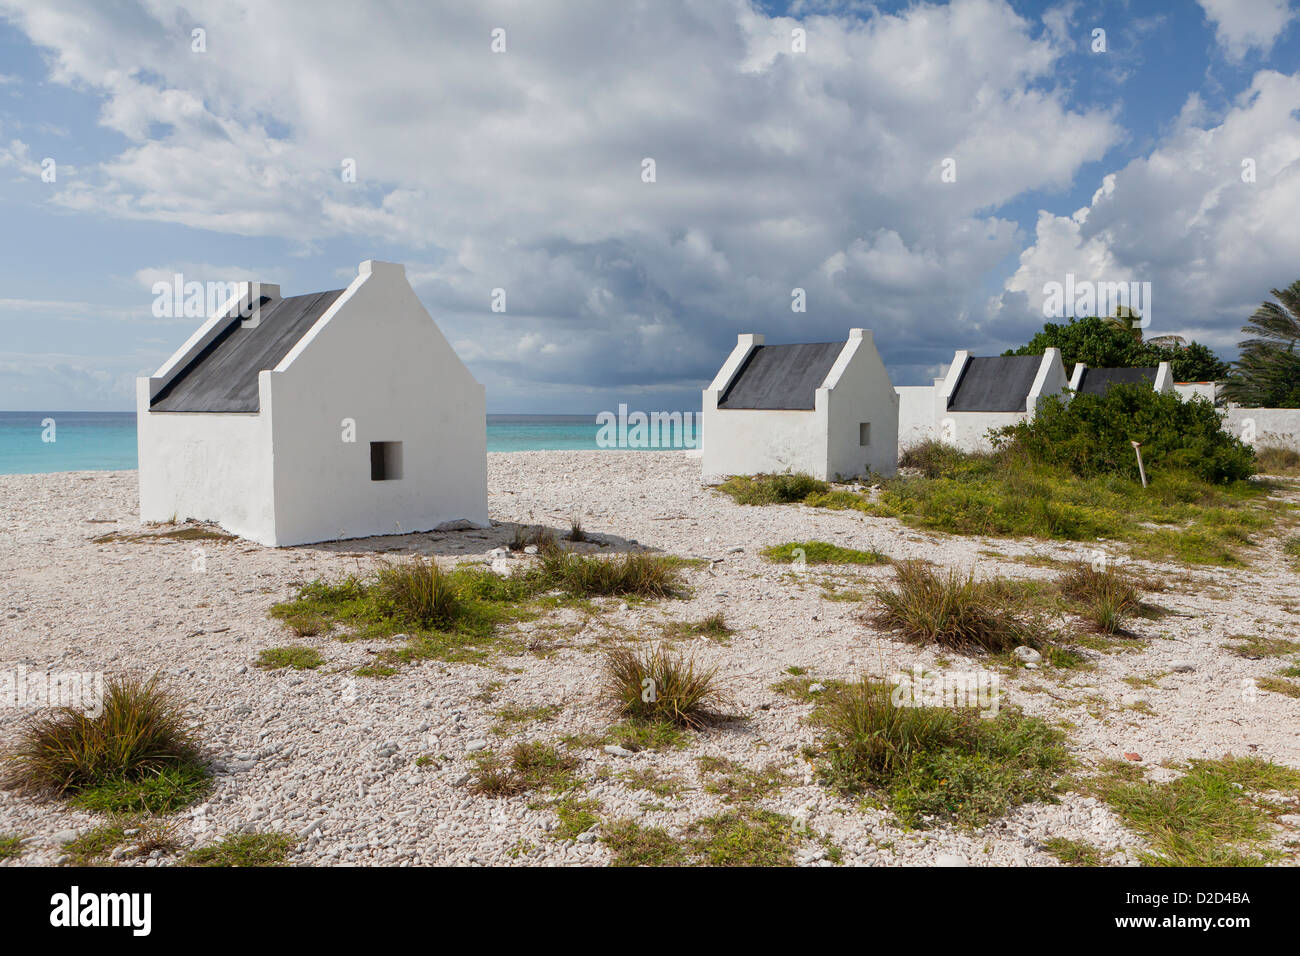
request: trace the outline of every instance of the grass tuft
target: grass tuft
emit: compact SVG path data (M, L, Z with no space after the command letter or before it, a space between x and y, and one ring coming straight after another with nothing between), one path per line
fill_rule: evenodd
M752 476L738 476L729 478L717 488L732 497L739 505L763 505L797 503L803 501L811 495L827 493L830 489L829 484L802 473L789 474L763 474Z
M633 722L646 725L665 723L694 730L719 717L717 708L723 701L723 696L717 685L717 668L698 668L693 660L673 653L662 645L646 651L622 648L609 652L605 659L603 692L622 716Z
M470 788L477 793L493 796L512 796L533 790L546 789L558 792L573 789L577 784L575 773L580 762L570 755L561 753L551 746L538 742L517 743L505 757L492 752L484 753L477 758L478 767Z
M677 564L666 556L641 553L629 553L609 558L566 552L556 547L542 550L538 572L542 586L562 590L574 596L635 596L651 598L665 598L680 593L682 586Z
M644 827L635 819L620 819L606 823L602 828L601 838L613 854L612 865L618 867L650 866L657 867L672 867L685 865L690 861L686 849L681 842L665 830L657 827Z
M194 801L206 789L209 773L201 758L197 736L182 705L160 683L156 675L148 680L126 677L107 680L99 714L94 717L68 706L35 716L21 730L18 746L4 758L7 766L3 782L5 787L42 796L67 796L88 810L167 812Z
M762 555L773 562L789 564L798 563L809 565L837 564L872 565L889 563L890 559L880 551L851 549L820 541L792 542L767 548L762 551Z
M1076 604L1082 614L1098 631L1108 634L1123 633L1125 621L1142 607L1138 589L1112 565L1101 570L1080 561L1066 569L1058 578L1058 587L1065 597Z
M900 631L908 640L918 643L937 643L947 647L966 650L976 648L995 652L1008 651L1020 645L1036 646L1038 642L1012 615L999 611L995 603L995 584L975 580L973 572L963 577L953 569L942 574L927 563L912 560L896 563L894 585L878 585L873 592L880 609L877 618L880 623Z
M300 840L292 833L270 832L229 834L219 842L190 852L185 859L186 865L206 867L273 867L287 865L287 856Z
M313 648L300 646L264 649L260 653L255 666L266 669L292 668L298 670L314 669L321 666L325 661L318 651Z
M1280 475L1300 475L1300 452L1292 448L1276 446L1255 447L1255 459L1258 470L1263 474Z
M800 499L808 506L859 510L872 515L896 518L913 527L961 535L1024 536L1058 540L1093 541L1101 538L1133 544L1135 557L1240 567L1256 533L1276 525L1285 506L1270 497L1270 483L1252 480L1212 483L1173 463L1148 462L1149 487L1144 488L1134 475L1107 473L1084 477L1063 466L1036 461L1014 442L990 453L965 453L935 442L904 453L900 475L883 481L880 494L873 497L841 490Z
M429 628L441 629L452 626L461 615L459 597L451 576L440 569L437 563L418 556L406 564L384 562L377 572L375 586L380 597L388 602L404 619Z
M1254 758L1225 757L1214 760L1193 760L1186 774L1166 783L1147 783L1137 774L1113 769L1092 783L1096 791L1114 810L1126 826L1142 835L1153 849L1141 857L1147 865L1178 866L1263 866L1281 855L1270 843L1277 830L1272 821L1285 810L1284 805L1264 800L1260 795L1270 791L1284 791L1293 800L1300 795L1300 772Z
M826 728L821 774L823 782L847 793L881 792L888 795L889 806L906 826L922 827L935 820L954 820L961 824L980 825L1025 801L1051 799L1053 786L1068 762L1063 734L1042 721L1008 709L989 719L975 711L926 706L895 705L891 684L865 678L845 688L828 691L814 718Z
M22 854L23 840L18 834L0 833L0 860L15 858Z
M672 639L691 637L704 637L719 643L727 643L734 630L726 624L723 612L716 612L697 621L689 622L676 621L670 622L664 626L665 637Z
M1044 841L1043 846L1045 850L1066 865L1086 867L1096 867L1102 865L1102 858L1100 850L1094 846L1082 841L1061 837L1053 837Z
M435 562L418 557L406 564L385 563L370 577L349 576L337 581L316 580L301 587L294 599L273 605L269 613L300 634L315 634L341 625L343 640L405 638L406 645L379 651L378 659L355 673L382 678L397 672L397 665L428 658L454 662L479 661L486 657L499 625L535 616L543 607L579 602L596 595L655 598L673 596L682 591L681 560L666 555L630 554L610 559L570 554L548 538L538 566L511 576L501 576L479 565L464 565L442 571Z

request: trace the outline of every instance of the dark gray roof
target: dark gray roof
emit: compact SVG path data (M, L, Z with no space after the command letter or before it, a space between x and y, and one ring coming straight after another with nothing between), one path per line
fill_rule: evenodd
M756 347L746 359L719 400L718 407L732 409L779 409L810 410L815 407L815 390L820 387L844 347L843 343L814 343Z
M261 371L274 369L343 292L339 289L270 301L264 297L258 325L246 328L237 313L223 330L161 389L151 402L150 410L164 412L255 412L259 410L258 376Z
M1025 356L973 357L969 358L947 405L949 411L994 412L1026 411L1027 397L1043 361L1043 355Z
M1102 394L1114 384L1144 384L1154 385L1158 368L1149 368L1085 368L1078 389L1078 393L1095 394Z

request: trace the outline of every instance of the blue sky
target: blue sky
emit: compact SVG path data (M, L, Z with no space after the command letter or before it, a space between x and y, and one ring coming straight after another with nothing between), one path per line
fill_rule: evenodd
M1100 281L1152 281L1152 332L1188 334L1231 356L1240 325L1271 288L1300 278L1300 10L1286 0L1058 3L963 0L949 4L703 0L450 4L186 3L0 2L0 409L130 409L134 376L151 373L190 333L194 320L153 318L152 282L176 272L201 282L261 278L292 294L345 285L365 257L405 262L416 291L488 391L489 412L593 412L618 406L689 410L739 332L765 331L769 342L835 340L854 324L872 328L896 384L917 384L940 372L956 347L987 354L1021 343L1042 323L1041 286L1070 272ZM806 289L808 312L790 312L791 289ZM507 290L506 313L489 311L492 288ZM342 159L357 160L358 182L340 180ZM956 160L957 183L939 181L944 158ZM642 158L656 159L656 182L640 181ZM1257 163L1257 181L1241 183L1241 159ZM506 30L506 52L488 49L495 27ZM1106 30L1106 52L1092 51L1094 28ZM55 160L56 181L42 181L44 158ZM806 30L806 49L792 50L792 30ZM193 29L205 30L206 50L193 50Z

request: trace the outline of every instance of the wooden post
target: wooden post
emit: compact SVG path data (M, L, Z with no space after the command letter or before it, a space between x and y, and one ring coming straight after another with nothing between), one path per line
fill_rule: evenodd
M1145 489L1148 485L1140 449L1142 443L1135 441L1131 441L1132 446L1134 447L1137 458L1142 485Z

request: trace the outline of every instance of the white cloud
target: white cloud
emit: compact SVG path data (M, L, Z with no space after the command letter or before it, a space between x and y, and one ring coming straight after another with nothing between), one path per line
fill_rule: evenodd
M1216 39L1231 60L1242 60L1252 49L1267 55L1278 37L1297 15L1289 0L1198 0L1208 19L1215 27Z
M50 50L52 79L102 96L100 122L128 139L128 147L56 194L66 209L311 244L343 236L407 250L420 293L453 340L478 342L479 368L493 390L578 381L628 388L707 377L737 331L764 330L774 339L827 339L858 323L876 326L879 341L918 355L963 330L986 272L1016 249L1016 226L989 213L1025 191L1067 187L1083 163L1101 158L1121 133L1108 111L1073 109L1054 81L1060 46L1001 0L959 0L860 19L838 16L854 4L811 4L806 19L807 53L791 52L789 18L769 18L744 1L544 5L487 2L438 8L211 0L197 19L171 0L144 0L132 6L0 2L35 43ZM486 310L495 287L508 289L508 314ZM190 28L206 28L208 53L190 52ZM506 28L508 53L489 51L490 29ZM790 313L790 292L807 288L809 312ZM339 164L354 158L360 182L343 183ZM641 182L641 160L657 162L657 183ZM957 182L940 182L940 163L956 160Z
M1069 217L1040 212L1034 244L1021 254L1019 270L1006 283L1005 311L1013 312L1020 301L1039 314L1045 281L1064 282L1067 271L1091 281L1152 281L1152 332L1189 334L1222 348L1236 345L1238 328L1272 288L1291 284L1300 274L1300 78L1263 70L1216 125L1202 125L1203 108L1190 100L1173 132L1152 152L1108 176L1088 206ZM1243 162L1254 163L1255 183L1243 182Z

